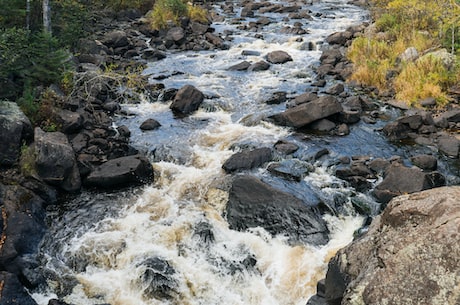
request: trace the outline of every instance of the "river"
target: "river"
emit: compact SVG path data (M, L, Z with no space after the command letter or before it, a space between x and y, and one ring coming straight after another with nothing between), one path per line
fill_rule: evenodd
M367 20L367 12L361 8L339 0L308 2L296 1L306 10L311 10L312 20L284 20L285 14L268 13L264 15L273 21L256 33L242 30L237 18L241 9L236 1L234 13L224 12L217 2L214 9L226 19L212 24L217 33L229 33L229 50L193 52L171 52L161 61L149 63L143 74L149 75L152 83L161 82L168 88L178 88L187 84L193 85L206 94L205 105L192 115L185 118L174 118L168 103L144 101L138 104L125 105L125 110L133 115L118 118L116 124L130 127L132 144L150 156L156 173L155 184L111 193L86 192L66 203L64 209L49 210L50 228L41 248L44 274L49 278L47 290L33 295L39 304L46 305L48 299L58 296L70 304L151 305L155 304L302 305L315 293L317 281L324 277L328 261L337 250L352 241L354 231L362 226L364 220L350 209L349 198L353 196L369 203L376 213L379 207L368 194L358 193L344 182L332 175L332 168L328 162L341 156L369 155L386 158L401 153L400 148L392 146L376 131L382 125L356 124L348 137L306 135L300 136L291 129L277 126L262 120L266 116L283 110L285 105L268 105L264 102L275 92L284 91L291 97L312 89L311 84L315 77L312 67L320 61L322 41L330 34ZM329 244L319 247L299 243L294 245L281 236L272 236L259 227L246 232L231 231L223 215L228 196L228 187L232 177L221 169L223 162L239 149L247 147L271 147L281 138L297 144L300 148L291 158L313 163L314 169L300 183L272 176L264 167L250 172L271 185L308 202L322 201L326 202L343 201L340 215L325 215L331 234ZM228 67L243 60L256 62L272 50L283 50L290 54L294 61L259 72L227 71ZM309 33L302 35L283 34L282 29L300 21ZM163 125L157 130L144 132L138 128L146 118L154 118ZM324 148L329 149L329 158L314 161L312 155ZM170 76L160 81L156 80L158 75ZM271 1L287 5L284 1Z

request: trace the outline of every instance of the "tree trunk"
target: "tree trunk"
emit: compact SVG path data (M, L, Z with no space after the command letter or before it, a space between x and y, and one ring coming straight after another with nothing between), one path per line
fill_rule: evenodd
M50 7L49 0L43 0L43 23L44 31L47 33L51 34L51 20Z
M29 30L30 30L30 15L31 11L30 2L32 0L27 0L26 5L26 29Z

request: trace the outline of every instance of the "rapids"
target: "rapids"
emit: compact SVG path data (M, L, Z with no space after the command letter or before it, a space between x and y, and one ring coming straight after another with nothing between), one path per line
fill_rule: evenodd
M350 196L368 202L376 212L379 206L368 195L358 193L330 173L328 161L314 161L312 156L321 149L328 148L332 159L340 156L365 155L388 157L400 152L375 131L380 125L359 124L351 127L351 135L343 138L310 135L302 137L287 128L275 126L262 120L265 116L282 110L284 106L267 105L264 101L274 92L285 91L292 97L310 89L315 76L312 67L318 63L323 40L330 34L367 20L367 11L341 0L298 2L315 17L311 20L301 20L308 34L295 36L281 33L282 28L295 22L284 20L282 14L266 14L273 22L258 32L264 39L256 38L256 33L243 31L233 19L239 17L240 8L235 0L235 14L227 14L215 3L215 10L227 18L213 25L218 33L229 33L229 51L172 52L163 60L150 63L144 72L155 84L159 75L170 76L160 81L168 88L179 88L187 83L193 85L206 94L205 105L192 115L181 119L174 117L167 103L144 101L139 104L125 105L125 111L133 115L118 118L117 125L127 125L132 133L132 144L150 156L156 172L156 182L151 185L109 194L88 191L66 203L64 208L49 211L50 229L41 248L44 273L48 280L47 290L33 294L39 305L45 305L50 298L58 296L70 304L152 305L156 304L303 305L315 291L317 281L324 277L328 260L339 249L351 241L354 232L363 225L363 218L354 214L350 206ZM270 175L264 168L250 172L275 187L310 202L343 202L340 215L325 215L331 233L331 241L320 248L304 244L291 245L281 236L273 237L259 227L244 233L230 230L223 216L231 177L221 169L223 162L239 149L246 147L272 147L279 139L287 139L301 147L292 157L314 163L315 169L300 182L287 181ZM257 61L268 52L281 49L290 54L294 61L281 65L273 65L267 72L238 72L225 70L230 66L244 60ZM138 127L146 118L154 118L163 125L157 130L143 133ZM244 49L260 55L241 55Z

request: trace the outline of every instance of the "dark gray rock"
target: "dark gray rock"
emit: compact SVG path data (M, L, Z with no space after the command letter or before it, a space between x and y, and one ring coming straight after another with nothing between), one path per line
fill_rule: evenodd
M59 110L56 114L56 118L57 122L61 125L61 130L62 132L67 134L74 133L78 132L83 126L83 117L78 113L63 109L64 110Z
M20 154L21 148L23 141L30 142L33 137L33 131L31 123L29 120L20 109L16 103L4 101L0 101L0 166L10 166L16 163Z
M453 122L456 123L460 122L460 109L455 109L453 110L447 111L442 114L441 116L449 122Z
M208 31L205 35L207 41L209 42L217 48L222 49L228 49L229 47L227 46L222 38L216 35L209 32Z
M43 132L40 128L36 128L35 131L35 165L38 175L47 183L57 186L66 191L71 192L79 190L81 186L81 182L74 151L67 138L62 132Z
M227 70L232 71L244 71L248 69L251 65L248 61L243 61L228 68Z
M446 182L444 176L437 172L425 173L420 168L409 168L397 163L396 164L392 164L386 172L383 180L374 190L374 194L380 202L386 203L394 197L404 194L409 194L445 185Z
M133 156L128 156L110 160L95 168L88 176L85 181L85 184L104 188L113 188L135 184L140 184L149 183L153 181L154 174L152 166L148 159L139 155L135 155Z
M310 129L321 132L328 132L333 130L336 126L337 125L333 122L329 120L325 119L321 119L319 120L314 122L309 125L309 129Z
M141 124L140 129L144 131L157 129L157 128L161 127L161 124L157 121L155 119L149 118Z
M174 99L170 107L175 114L183 115L187 115L197 110L203 101L204 99L204 94L193 86L189 85L185 85L175 94Z
M248 71L254 71L252 72L260 71L264 71L269 69L270 68L270 64L264 61L260 61L253 64L252 64L248 67Z
M166 35L166 39L169 40L173 41L174 43L179 44L183 43L185 40L185 31L180 27L174 27L170 29L169 29Z
M433 171L437 169L437 160L435 156L429 155L424 154L422 155L418 155L411 158L411 162L416 166L422 169L422 170Z
M23 286L16 275L3 271L1 271L0 274L1 291L0 296L0 304L5 305L38 305L35 301L29 294Z
M335 97L331 96L322 96L317 99L311 102L300 105L289 109L282 113L274 115L270 117L275 123L282 125L298 128L305 126L313 122L333 115L342 111L342 106Z
M455 137L451 136L442 136L438 141L438 147L439 151L440 151L448 156L455 158L459 158L460 148L460 140Z
M286 92L274 92L270 98L265 102L270 105L279 104L286 102L286 98L287 94Z
M409 137L409 133L413 130L407 125L409 124L404 124L398 121L393 121L395 122L388 123L382 130L384 135L391 141L397 141L405 139Z
M289 141L279 140L281 141L276 142L274 146L275 150L280 153L287 155L291 154L295 152L299 149L299 146L294 143L288 142Z
M101 41L104 45L110 48L114 48L125 47L129 45L129 41L126 32L120 30L116 30L116 31L109 32L105 34Z
M326 90L326 93L329 94L334 95L338 95L345 91L343 90L345 89L343 84L339 83L338 83Z
M289 61L292 61L292 57L286 52L285 51L277 50L278 51L273 51L267 54L266 58L269 63L276 64L281 64L285 63Z
M231 173L237 171L252 169L260 166L267 162L272 161L272 152L270 148L259 148L249 151L245 151L234 154L229 159L225 161L222 167L227 173Z
M330 44L331 45L335 45L335 44L343 46L353 37L353 33L352 33L348 31L345 31L341 32L337 32L332 34L326 38L326 42Z
M190 24L190 27L194 34L201 35L205 34L209 30L209 26L208 25L197 22L192 21Z
M145 287L144 294L146 297L160 299L169 299L177 295L178 284L174 277L176 270L170 265L168 261L158 257L150 258L139 264L139 267L144 269L143 274L139 277L142 282L142 287Z
M45 202L39 197L31 191L21 186L5 186L0 183L0 200L3 214L2 221L2 226L0 230L2 238L2 244L0 254L0 270L4 270L19 275L23 274L26 269L30 268L29 262L35 262L37 265L36 256L39 244L46 230L45 220Z
M321 245L327 243L328 239L328 230L324 221L318 214L317 209L307 205L299 199L287 193L277 190L254 177L248 176L239 176L233 182L229 195L229 199L226 208L226 217L231 229L242 231L255 227L262 227L273 235L283 235L287 236L292 244L307 242L314 245Z
M312 92L306 92L308 93L304 93L295 97L290 105L295 106L307 103L315 100L318 99L318 95L316 93Z
M280 162L269 164L268 170L273 174L284 178L288 180L301 181L307 174L313 170L313 166L310 163L296 159L288 159Z

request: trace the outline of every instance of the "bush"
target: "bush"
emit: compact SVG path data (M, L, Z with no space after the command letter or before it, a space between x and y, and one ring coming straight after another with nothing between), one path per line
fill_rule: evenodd
M167 27L168 22L172 22L179 25L179 19L182 17L187 17L194 21L203 22L207 22L207 11L199 6L196 6L191 4L187 4L182 0L158 0L155 4L152 12L149 17L151 21L151 24L154 29L161 29Z

